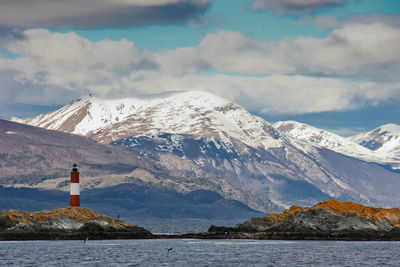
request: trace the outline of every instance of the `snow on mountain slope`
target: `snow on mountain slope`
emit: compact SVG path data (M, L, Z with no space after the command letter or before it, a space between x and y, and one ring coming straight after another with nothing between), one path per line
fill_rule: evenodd
M59 110L27 119L14 119L14 121L49 129L62 131L81 135L92 136L96 134L96 139L102 143L106 143L126 137L125 133L134 131L143 136L150 136L163 132L167 133L205 135L210 138L217 138L229 143L231 137L238 139L250 146L256 147L261 146L265 148L282 146L278 137L279 135L271 125L262 119L254 116L236 104L227 100L206 92L192 91L190 92L175 92L143 97L109 100L101 99L91 95L77 100Z
M400 161L395 161L387 157L383 154L377 153L350 140L325 130L316 128L310 125L293 121L284 121L273 124L273 125L279 132L289 137L306 143L324 148L352 157L371 162L384 163L382 164L393 163L400 163Z
M335 198L383 206L400 206L400 199L396 197L400 186L400 175L386 170L378 166L349 157L321 147L309 144L281 134L272 125L260 118L252 115L243 108L232 102L208 93L191 91L166 93L152 96L113 100L106 100L91 96L76 101L59 110L32 118L24 119L18 121L50 129L55 129L88 136L102 143L120 147L157 161L166 167L173 175L177 174L192 177L222 177L232 185L262 193L278 204L289 205L293 204L306 205L330 198Z
M397 161L400 157L400 125L394 124L386 124L368 132L359 134L348 138L350 140L378 153L378 154L387 156Z

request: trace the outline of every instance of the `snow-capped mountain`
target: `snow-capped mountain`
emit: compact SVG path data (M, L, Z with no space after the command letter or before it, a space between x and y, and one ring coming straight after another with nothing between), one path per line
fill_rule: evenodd
M80 99L56 111L31 118L18 121L41 127L89 136L101 143L106 143L139 153L143 156L156 160L168 168L172 174L182 174L193 177L206 176L220 176L233 185L260 192L279 204L311 204L318 200L337 198L378 205L400 205L397 193L400 188L400 176L375 165L346 156L327 149L290 138L280 133L270 124L261 118L254 116L235 103L205 92L174 92L152 96L126 99L106 100L91 96Z
M308 144L319 146L319 147L326 148L339 153L366 161L370 162L374 162L382 164L394 164L392 165L400 164L400 160L396 160L388 157L388 153L377 153L359 144L351 139L347 139L338 135L322 129L316 128L310 125L294 121L284 121L273 124L273 125L279 132L293 139L302 141ZM398 142L400 153L400 139L399 137ZM399 135L400 133L400 126L399 128Z
M394 124L386 124L368 132L359 134L348 138L348 139L365 147L371 150L376 151L374 152L381 155L385 155L395 160L400 160L400 125Z
M281 142L275 129L261 118L256 118L235 103L209 93L196 91L194 92L175 92L143 97L110 100L98 98L90 95L75 101L59 110L31 118L20 120L14 118L14 121L53 130L57 130L82 135L90 136L102 143L108 143L129 136L151 136L161 133L190 134L210 138L216 138L222 141L228 141L234 137L247 145L255 147L260 146L265 148L281 146Z

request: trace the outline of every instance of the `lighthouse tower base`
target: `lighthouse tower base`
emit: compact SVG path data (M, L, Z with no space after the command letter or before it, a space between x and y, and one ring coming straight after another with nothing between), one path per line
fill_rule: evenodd
M70 202L69 206L73 206L80 207L80 196L78 195L70 195Z

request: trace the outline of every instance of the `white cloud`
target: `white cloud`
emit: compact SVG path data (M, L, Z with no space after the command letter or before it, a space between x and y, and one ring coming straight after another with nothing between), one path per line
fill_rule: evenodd
M400 83L389 83L385 84L375 83L348 82L332 78L319 78L303 76L272 75L265 77L252 77L206 74L189 74L182 76L175 76L164 74L148 72L134 75L124 81L124 88L135 88L135 93L155 93L163 91L200 90L214 93L234 101L255 112L273 114L298 114L328 111L336 111L353 110L366 105L373 105L379 102L400 99ZM123 91L121 95L125 95L130 92Z
M251 39L238 32L221 31L213 34L208 34L201 42L198 47L184 48L164 52L159 60L164 68L168 64L169 71L186 73L188 69L196 71L209 68L226 73L255 74L295 74L329 76L334 77L338 76L367 81L373 81L398 80L400 76L400 53L398 53L398 45L400 41L400 29L377 23L375 24L348 24L331 32L326 38L322 39L311 37L302 37L295 39L284 39L280 41L265 42Z
M150 56L146 56L136 48L134 43L126 40L117 41L105 40L96 42L92 42L74 33L52 33L47 30L41 29L25 30L25 39L20 40L10 43L8 49L13 53L23 55L22 57L15 60L3 61L3 64L0 63L0 69L7 69L11 65L19 74L15 76L15 79L21 82L28 82L37 85L50 85L63 87L67 89L84 88L89 88L93 85L99 84L110 85L113 80L126 75L126 72L130 72L138 69L152 69L157 67L155 63L151 61Z
M297 114L327 111L351 110L367 105L372 105L400 98L399 69L392 66L399 66L399 57L395 41L399 38L399 30L380 24L363 25L354 24L336 30L324 39L309 38L289 39L273 42L267 42L252 40L241 34L234 32L221 32L207 35L198 46L158 52L140 51L132 41L123 40L117 41L106 40L94 42L74 33L55 33L42 29L33 29L24 31L25 37L8 43L8 50L21 56L16 59L8 59L0 58L0 78L2 82L2 102L8 101L43 104L63 104L73 96L90 91L103 96L125 96L176 90L203 90L217 94L237 102L252 111L268 113ZM394 79L378 82L366 75L366 70L373 71L377 75L385 71ZM317 78L310 75L314 73L336 76L362 77L365 81L353 82L332 77ZM235 72L241 75L227 75L209 72L215 70L226 73ZM252 77L244 74L258 74L269 74L265 77ZM386 65L390 68L381 70Z

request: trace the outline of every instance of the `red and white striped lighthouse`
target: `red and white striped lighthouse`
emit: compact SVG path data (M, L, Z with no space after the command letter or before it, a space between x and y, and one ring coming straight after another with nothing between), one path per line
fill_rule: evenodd
M77 168L77 164L75 163L73 166L71 173L71 177L70 194L70 206L80 207L80 194L79 177L79 173Z

